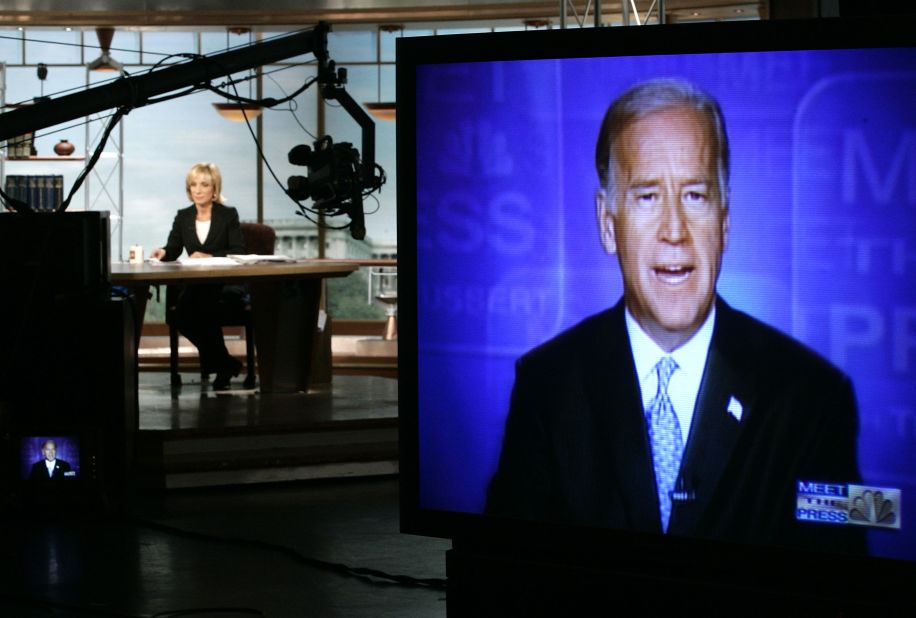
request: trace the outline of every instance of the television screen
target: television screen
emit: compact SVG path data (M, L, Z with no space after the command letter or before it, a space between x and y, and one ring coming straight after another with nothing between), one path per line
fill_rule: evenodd
M19 454L20 472L21 479L37 486L50 486L57 483L72 481L80 478L80 448L79 439L74 436L43 436L29 436L22 438Z
M549 530L610 531L668 542L675 537L916 562L916 42L912 22L755 22L553 31L400 39L398 49L398 164L403 530L455 538L475 530L508 531L518 524L541 523ZM670 372L657 369L659 354L675 360Z

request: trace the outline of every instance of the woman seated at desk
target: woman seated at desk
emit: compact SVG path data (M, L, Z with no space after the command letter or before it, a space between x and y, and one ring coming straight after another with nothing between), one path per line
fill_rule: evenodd
M229 254L245 254L245 249L237 209L224 205L224 198L221 193L221 173L214 163L197 163L190 168L186 178L186 194L193 204L177 212L165 246L154 250L150 257L164 261L176 260L184 249L190 258L223 257ZM239 374L242 364L230 355L225 345L222 330L217 318L216 306L222 296L223 284L196 284L185 286L178 301L173 318L179 332L198 348L202 373L217 373L213 385L215 391L229 388L231 378Z

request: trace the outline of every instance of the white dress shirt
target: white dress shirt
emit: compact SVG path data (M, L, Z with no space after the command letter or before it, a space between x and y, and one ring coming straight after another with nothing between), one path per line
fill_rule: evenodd
M45 464L48 472L49 477L52 477L56 464L56 459L54 460L50 460L52 461L45 460Z
M211 224L210 220L205 221L195 221L196 226L196 230L197 236L201 244L203 244L208 236Z
M696 333L683 345L670 353L664 352L642 329L627 309L625 313L626 323L635 365L640 384L641 394L644 412L657 393L658 379L655 367L661 358L671 355L678 367L669 380L668 393L680 425L683 442L687 443L699 391L707 358L715 320L715 305L709 315Z

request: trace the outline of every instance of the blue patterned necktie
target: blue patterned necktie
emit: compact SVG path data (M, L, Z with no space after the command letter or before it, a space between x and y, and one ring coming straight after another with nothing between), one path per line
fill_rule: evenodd
M677 364L669 355L661 359L655 367L658 378L658 391L646 409L647 420L650 442L652 450L658 497L663 531L667 531L672 509L672 500L671 495L674 490L683 451L683 440L679 423L667 391L670 378L674 371L678 368Z

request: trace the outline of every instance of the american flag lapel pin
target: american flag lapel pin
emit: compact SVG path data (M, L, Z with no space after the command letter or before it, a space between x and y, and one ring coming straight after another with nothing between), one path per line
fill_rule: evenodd
M741 403L734 396L730 396L730 398L727 407L727 412L734 418L739 422L741 422L743 414L743 407Z

